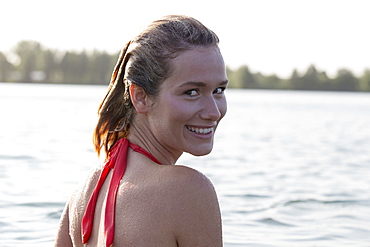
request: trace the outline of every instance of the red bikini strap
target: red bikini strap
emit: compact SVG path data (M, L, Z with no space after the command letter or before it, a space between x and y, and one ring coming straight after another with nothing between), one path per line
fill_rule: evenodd
M110 168L106 165L103 169L96 185L90 198L86 208L85 211L84 215L82 219L81 225L82 243L87 243L92 231L94 216L96 204L98 198L99 192L109 172Z
M127 166L127 152L129 144L128 139L123 139L123 143L119 143L120 146L115 155L116 158L113 172L109 186L108 191L106 202L105 212L104 229L106 245L107 247L112 245L114 237L115 223L115 214L116 198L121 179L122 178Z
M129 143L129 147L135 151L140 153L144 155L150 159L154 162L161 165L161 163L151 154L144 149L137 145L132 143Z
M115 220L115 212L116 198L120 182L125 172L127 165L127 153L128 147L132 148L133 150L146 156L156 163L160 164L160 162L151 154L139 146L131 143L125 138L124 138L117 141L109 154L109 158L103 169L101 174L88 203L81 223L82 244L87 243L91 234L96 204L99 192L108 174L110 169L113 169L113 173L109 185L107 198L106 202L104 224L104 229L106 245L107 247L113 244Z

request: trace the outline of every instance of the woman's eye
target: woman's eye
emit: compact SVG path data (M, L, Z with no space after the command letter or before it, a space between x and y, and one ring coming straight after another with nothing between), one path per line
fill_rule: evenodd
M224 87L220 87L218 88L213 92L216 94L222 94L226 88Z
M192 89L187 91L186 90L185 94L191 96L195 96L199 95L199 94L198 90L194 89Z

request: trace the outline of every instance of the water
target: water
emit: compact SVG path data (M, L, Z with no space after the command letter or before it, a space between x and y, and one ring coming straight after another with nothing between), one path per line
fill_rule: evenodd
M212 180L218 193L223 217L225 247L244 246L268 247L283 246L370 246L370 93L297 92L283 91L228 90L227 94L229 105L228 113L218 130L215 147L211 155L196 158L185 154L177 163L186 164L203 172ZM96 109L106 90L104 86L0 84L0 245L4 247L31 246L52 246L61 212L67 199L74 189L85 177L90 168L98 164L91 142L91 134L96 122Z

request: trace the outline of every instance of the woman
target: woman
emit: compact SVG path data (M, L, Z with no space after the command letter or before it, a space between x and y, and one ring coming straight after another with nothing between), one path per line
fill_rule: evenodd
M162 246L222 246L222 232L220 211L217 198L212 184L204 175L195 170L184 166L174 165L184 151L197 156L206 155L212 150L215 130L226 112L226 100L224 94L227 83L224 61L218 47L218 37L194 18L183 16L167 16L160 20L155 21L125 46L114 70L108 92L99 109L99 120L94 133L95 148L98 153L103 149L106 155L106 165L92 172L83 187L74 193L63 212L55 246Z

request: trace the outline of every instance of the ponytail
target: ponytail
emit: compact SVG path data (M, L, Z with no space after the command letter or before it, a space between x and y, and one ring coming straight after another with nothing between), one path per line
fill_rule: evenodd
M101 149L104 147L105 154L108 154L109 150L115 143L118 139L126 137L129 133L129 129L133 116L134 109L130 99L129 90L130 82L124 77L127 63L131 55L128 51L129 47L132 42L130 40L122 50L116 65L112 74L111 81L106 95L99 107L98 113L99 117L98 123L95 129L93 139L96 151L100 156Z

